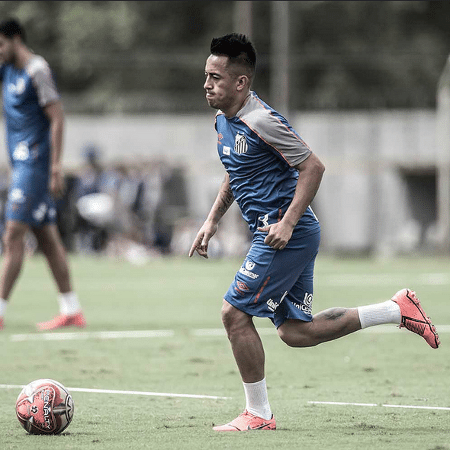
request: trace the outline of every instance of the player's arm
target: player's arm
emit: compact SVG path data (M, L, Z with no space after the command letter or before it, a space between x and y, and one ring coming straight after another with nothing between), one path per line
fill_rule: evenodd
M314 198L320 185L325 167L318 157L312 152L304 161L296 165L295 168L299 173L298 179L294 196L292 201L281 221L270 225L266 227L260 227L259 230L268 233L264 242L275 249L283 249L291 237L294 228Z
M219 221L230 207L234 200L230 185L228 172L227 173L214 203L204 223L198 233L193 243L189 252L189 258L193 255L195 251L201 256L207 258L208 243L211 238L217 231Z
M50 123L50 149L51 153L50 158L50 191L56 198L61 197L64 191L64 182L61 162L62 154L64 123L64 115L62 102L58 100L43 107L44 112Z

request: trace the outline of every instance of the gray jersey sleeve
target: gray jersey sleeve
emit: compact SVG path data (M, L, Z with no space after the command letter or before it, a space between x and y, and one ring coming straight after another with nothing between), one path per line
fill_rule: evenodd
M295 166L304 161L311 154L311 150L307 145L293 130L272 114L266 113L262 119L258 121L258 131L261 138L283 156L283 157L291 166Z
M60 96L58 92L48 63L41 56L36 56L27 64L27 71L32 79L37 92L39 104L42 107L59 100Z
M267 109L262 107L252 99L243 109L241 118L247 125L251 129L267 144L293 167L307 159L312 152L308 146L294 131L287 123Z

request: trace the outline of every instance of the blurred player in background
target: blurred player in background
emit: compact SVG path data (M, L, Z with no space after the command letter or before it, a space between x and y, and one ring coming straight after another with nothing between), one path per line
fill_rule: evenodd
M21 25L15 20L7 20L0 24L0 77L3 84L3 103L7 137L7 146L12 172L12 181L9 188L6 209L6 227L3 237L4 249L0 283L0 328L3 327L3 319L10 294L21 270L24 257L24 237L29 229L33 232L40 248L47 260L59 291L60 314L50 321L38 324L39 330L50 330L70 325L85 327L85 320L77 296L72 289L67 258L56 224L56 211L54 198L58 198L63 194L64 186L61 162L64 120L63 107L50 69L46 61L40 56L34 54L25 44L25 34Z
M251 248L223 300L222 318L243 383L246 400L245 411L228 424L214 427L215 431L237 431L255 429L273 430L277 426L268 400L265 376L265 356L261 340L253 322L253 316L269 317L277 328L279 336L287 345L294 347L307 347L330 341L367 327L387 323L394 323L422 336L432 348L437 348L440 342L434 326L424 312L413 291L404 288L386 302L355 308L331 308L312 316L314 262L319 248L320 234L319 222L309 206L319 188L324 170L322 163L284 118L260 99L251 89L256 63L255 49L245 35L231 34L211 40L211 53L206 62L204 87L208 104L217 110L215 125L218 136L218 154L226 170L225 178L209 214L193 242L189 256L196 252L207 259L208 243L217 230L219 221L233 202L237 202L253 236Z

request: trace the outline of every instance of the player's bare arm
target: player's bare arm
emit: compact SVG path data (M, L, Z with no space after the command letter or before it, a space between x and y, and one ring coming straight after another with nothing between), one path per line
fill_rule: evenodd
M50 188L51 192L56 199L62 196L64 191L64 184L63 173L61 163L63 141L64 119L64 115L62 103L59 101L49 104L44 107L44 111L50 122L51 144L50 176Z
M229 176L227 173L215 201L203 225L197 234L189 252L189 258L193 255L195 251L201 256L207 258L208 243L212 236L216 233L218 226L220 220L230 207L234 200L229 181Z
M265 239L265 243L275 249L283 249L287 244L292 235L293 230L300 219L314 198L320 185L325 167L318 157L312 152L309 157L295 167L299 174L295 193L292 201L284 216L281 221L265 227L259 227L258 230L268 233Z

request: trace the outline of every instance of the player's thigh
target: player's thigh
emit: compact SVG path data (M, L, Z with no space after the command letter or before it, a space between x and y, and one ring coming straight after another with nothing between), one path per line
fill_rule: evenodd
M5 226L5 230L3 234L3 242L6 244L14 243L19 241L22 242L24 237L26 233L29 229L29 226L25 223L19 221L11 220L7 220Z
M51 224L46 224L41 227L33 227L32 230L37 240L39 246L44 253L48 251L50 252L55 250L59 250L63 245L61 239L57 226L53 223L49 223Z

